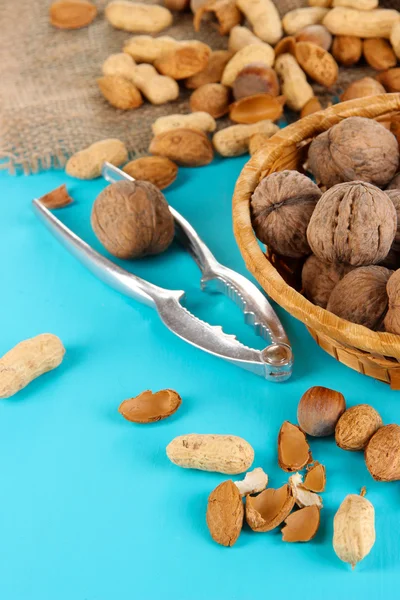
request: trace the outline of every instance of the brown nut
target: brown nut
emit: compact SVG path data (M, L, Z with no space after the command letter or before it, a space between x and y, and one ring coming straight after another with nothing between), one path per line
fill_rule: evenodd
M390 424L380 428L372 437L368 443L365 452L365 459L367 468L374 479L378 481L395 481L400 480L400 426L396 424Z
M322 108L320 101L317 97L313 97L305 104L300 113L300 118L303 118L309 115L319 111L323 109Z
M246 496L246 521L252 530L258 532L265 532L270 531L282 523L292 510L295 502L290 489L289 485L285 484L281 488L277 489L268 488L256 496Z
M122 402L118 409L121 415L129 421L142 424L152 423L167 418L176 412L179 408L181 404L181 397L174 390L167 389L154 393L149 390L143 392L137 396L129 399Z
M387 332L396 334L400 334L400 312L399 308L400 304L400 270L398 269L391 276L387 284L386 289L388 297L388 310L384 320L384 327Z
M321 195L319 188L307 177L295 171L280 171L272 174L262 180L256 188L251 198L251 211L252 225L259 240L267 245L275 252L284 256L299 257L309 254L310 250L306 233L308 224L315 207Z
M190 8L190 0L164 0L164 6L170 10L173 11L183 11Z
M314 25L310 25L304 28L295 34L295 38L296 42L306 41L307 42L311 42L319 46L328 52L332 44L332 36L325 26L320 24L316 24Z
M166 157L180 165L187 166L202 166L210 163L213 158L213 148L211 143L206 134L199 130L184 128L179 129L174 129L166 131L155 136L151 142L148 150L152 154Z
M399 149L396 137L382 125L373 120L361 117L350 117L340 122L315 138L311 143L308 157L310 169L317 181L328 187L344 181L362 180L378 186L385 186L393 177L397 171L399 160ZM373 138L374 143L370 144Z
M120 258L134 258L161 253L167 249L174 237L174 221L164 196L155 186L150 183L142 181L119 181L108 186L99 194L94 203L92 211L91 221L94 232L100 241L111 254Z
M386 188L386 190L400 190L400 173L399 173L391 180Z
M210 83L197 88L192 94L190 98L190 107L193 112L199 111L208 113L215 118L221 117L229 111L230 93L230 89L227 87L219 83Z
M338 63L344 66L351 66L359 62L361 58L363 49L362 40L358 37L343 35L339 35L334 38L331 51L333 56Z
M397 228L394 240L391 249L397 252L400 251L400 189L389 189L389 188L384 191L392 201L396 211L397 217Z
M95 18L97 14L97 8L93 3L86 0L58 0L52 3L49 9L49 16L51 25L57 28L69 30L85 27L91 23Z
M315 386L310 388L305 392L300 400L298 407L297 414L298 423L303 431L308 434L315 437L326 437L334 434L336 425L340 417L346 409L346 405L344 397L340 392L327 388L319 386Z
M295 48L295 57L299 64L307 74L315 81L326 87L332 86L337 80L339 71L338 66L333 56L321 47L310 42L297 42Z
M293 57L295 53L296 39L294 36L288 36L281 39L276 45L274 49L275 53L275 59L282 54L288 53L293 55Z
M224 546L233 546L239 537L243 525L244 513L244 508L240 493L236 485L230 479L217 486L209 496L206 517L207 524L212 538L218 543Z
M123 171L135 179L146 181L151 183L161 190L169 186L176 179L178 171L178 166L166 157L148 156L135 159L124 166Z
M123 110L128 110L138 108L143 102L140 92L134 84L124 77L117 75L107 75L97 79L97 83L102 94L109 103L116 108Z
M339 263L329 263L325 262L314 255L310 255L304 263L302 271L302 286L304 295L316 305L326 309L332 291L336 285L353 267L352 266Z
M342 415L337 423L335 430L335 436L336 444L341 448L345 450L354 451L363 450L367 445L370 439L383 424L379 413L371 406L367 404L360 404L347 409Z
M370 38L363 41L363 52L366 62L374 69L381 71L395 67L397 63L397 58L390 43L386 40L382 38Z
M186 88L191 89L195 89L209 83L219 83L221 80L223 72L227 64L232 57L232 52L224 50L220 50L211 52L207 64L203 70L186 79L184 83Z
M328 302L327 310L333 313L343 319L373 329L377 329L381 326L387 310L388 304L388 296L386 290L387 283L392 273L392 271L382 266L373 266L361 267L353 270L344 277L334 288Z
M283 114L284 97L275 97L268 94L256 94L258 95L244 97L234 103L230 106L229 113L230 118L233 122L245 124L255 123L264 120L277 121Z
M340 98L342 102L368 96L383 94L385 93L385 89L377 80L370 77L366 77L355 81L350 84Z
M293 472L303 469L306 465L312 461L312 458L310 449L304 433L298 426L292 424L288 421L285 421L280 429L278 437L278 463L281 469L288 472Z
M243 68L237 75L233 85L233 94L235 99L238 100L244 97L251 96L258 94L267 94L278 97L280 89L278 78L274 69L262 63L250 63Z
M212 50L204 43L198 42L196 44L180 46L162 55L154 61L154 67L163 75L171 77L177 80L186 79L200 72L206 68Z
M400 92L400 68L393 68L376 75L376 79L383 85L387 92L393 93Z

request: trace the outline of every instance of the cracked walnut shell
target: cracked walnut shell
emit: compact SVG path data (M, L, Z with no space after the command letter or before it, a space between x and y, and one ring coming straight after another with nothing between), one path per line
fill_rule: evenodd
M374 264L383 260L388 254L397 230L397 217L393 203L384 192L371 184L360 181L337 184L324 193L318 203L310 220L307 231L308 242L314 254L324 261L331 263L337 262L357 266Z
M262 180L256 188L251 198L251 211L253 228L259 240L267 245L275 252L281 255L296 258L309 254L310 250L306 233L308 224L315 207L321 196L321 191L309 178L295 171L288 170L273 173Z

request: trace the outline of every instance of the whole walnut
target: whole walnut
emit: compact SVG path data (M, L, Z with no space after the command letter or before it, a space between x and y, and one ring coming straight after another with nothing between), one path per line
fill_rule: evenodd
M308 157L309 167L316 180L325 186L330 187L342 182L358 180L365 181L383 187L393 178L398 169L399 161L399 147L395 136L382 125L374 120L361 117L350 117L333 126L328 130L316 137L310 145Z
M391 333L400 334L400 269L395 271L388 281L386 288L389 300L388 305L388 310L384 320L385 331Z
M386 188L386 190L391 190L395 189L400 190L400 173L398 173L389 183Z
M338 184L324 193L319 201L311 218L307 232L308 241L313 253L324 261L332 263L338 262L357 266L374 264L383 260L389 252L397 229L397 220L396 211L392 202L385 192L370 184L360 181Z
M311 253L306 234L308 224L317 202L321 196L321 191L309 178L296 171L287 170L273 173L262 180L256 188L251 198L251 211L252 225L259 240L267 245L275 252L284 256L297 258Z
M119 258L134 258L161 253L168 248L174 237L174 221L166 200L158 188L149 182L141 181L119 181L108 186L99 194L94 203L91 218L93 230L100 241L110 253Z
M327 310L348 321L368 327L370 329L378 329L382 323L384 317L388 306L388 295L386 291L386 286L389 279L393 272L388 269L373 265L375 266L361 267L353 270L343 277L343 278L335 287L332 292L327 305Z
M316 305L326 309L326 307L330 296L333 289L336 285L353 267L352 266L339 263L326 263L314 255L310 255L303 266L302 273L302 287L305 296Z
M397 228L394 240L391 248L397 251L400 250L400 188L398 189L386 189L386 193L392 201L396 211L397 219Z

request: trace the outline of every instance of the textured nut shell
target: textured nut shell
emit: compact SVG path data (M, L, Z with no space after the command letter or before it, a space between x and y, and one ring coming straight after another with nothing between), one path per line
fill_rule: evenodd
M272 47L266 43L261 44L253 44L246 46L236 53L227 64L223 73L221 83L227 86L233 86L235 79L242 69L251 63L260 62L264 64L268 67L272 67L275 55Z
M159 75L155 68L149 64L141 64L136 66L131 77L133 82L137 87L152 104L157 105L163 104L169 102L178 98L179 94L179 86L177 82L170 77Z
M175 129L192 129L197 131L199 130L205 132L213 132L216 128L216 123L213 117L206 112L202 111L203 112L196 112L186 115L176 114L159 117L152 125L153 134L156 135Z
M400 173L399 173L391 180L386 189L387 190L400 190Z
M255 123L264 120L276 121L283 115L283 104L280 99L268 94L258 94L253 96L248 96L237 101L230 106L229 114L230 118L233 122L246 124Z
M308 506L297 511L289 515L285 520L285 526L282 530L282 541L287 542L307 542L314 538L319 528L320 522L320 509L316 506Z
M218 485L209 496L206 517L206 521L212 538L218 543L224 546L233 546L239 537L243 525L244 513L244 506L239 492L233 481L229 480Z
M293 36L287 36L282 38L274 48L275 54L275 59L282 54L290 53L294 56L296 43L296 38Z
M178 171L177 165L167 158L154 156L152 157L142 157L129 162L128 164L124 166L123 171L125 172L135 179L137 179L150 182L158 188L163 189L169 186L176 179Z
M391 30L390 39L390 41L397 58L400 58L400 20L398 20L393 26Z
M209 57L206 67L198 73L186 79L184 83L186 88L191 89L196 89L206 84L213 83L218 83L221 81L222 75L227 63L228 63L232 56L232 52L224 50L218 50L212 52Z
M230 32L228 44L228 48L232 53L236 53L244 47L248 45L257 43L262 44L263 42L260 38L253 34L248 28L244 26L237 25L232 28Z
M370 77L365 77L361 79L353 82L347 87L345 91L341 96L341 100L342 102L368 96L377 95L385 93L384 87L376 80Z
M384 320L385 330L392 333L400 334L400 313L399 309L400 303L400 271L398 268L394 274L390 277L386 287L389 303L389 308Z
M128 54L123 52L119 53L112 54L103 62L102 69L103 75L108 76L118 75L124 77L133 81L133 75L135 70L136 64L132 57Z
M245 510L247 523L253 531L260 532L270 531L282 523L286 518L293 508L294 504L294 500L289 485L285 484L281 488L277 489L268 488L255 497L251 496L246 496L246 505Z
M127 40L124 45L123 51L132 57L136 61L140 63L153 63L158 58L164 54L169 52L175 49L185 42L179 42L170 36L160 36L156 38L150 35L135 35Z
M267 487L268 483L268 475L264 472L262 468L258 467L247 473L246 474L243 480L234 482L239 491L242 496L246 496L250 494L258 493L262 491Z
M326 471L324 466L317 461L312 465L308 466L303 485L306 489L317 493L321 493L325 491L326 481Z
M304 295L316 305L326 308L330 296L335 286L353 267L338 263L327 263L312 254L304 263L302 271L302 287Z
M237 75L233 84L233 94L235 99L238 100L241 98L251 96L258 94L269 94L272 96L278 96L280 88L277 76L273 68L269 67L262 63L257 62L246 65Z
M294 425L287 421L285 421L280 429L278 437L278 461L279 465L284 471L291 472L300 470L312 460L309 446L305 435L298 426Z
M390 424L379 428L369 441L365 450L365 459L368 470L374 479L378 481L395 481L400 480L400 426L396 424Z
M12 396L25 387L33 380L45 373L59 366L63 359L65 352L64 346L59 338L52 334L40 334L38 336L22 341L0 358L0 398L7 398Z
M333 543L333 547L336 554L343 562L350 563L353 567L364 558L371 550L375 542L375 513L373 505L365 498L359 495L351 494L345 498L334 517L333 529L334 527Z
M65 183L57 188L46 194L40 198L40 202L49 209L54 209L64 207L68 205L74 201L69 195Z
M314 43L322 48L327 51L329 50L332 44L332 36L328 30L323 25L319 24L309 25L297 32L295 38L297 42L305 41Z
M202 112L206 112L214 118L218 118L223 116L229 111L230 91L226 86L218 83L210 83L197 88L192 94L190 98L190 107L193 112L199 111Z
M321 23L324 18L327 14L329 12L327 8L321 7L306 7L304 8L300 8L287 12L282 19L282 24L285 32L289 35L294 35L307 26Z
M384 259L388 254L397 230L397 218L394 205L384 192L370 184L358 181L336 185L323 194L312 215L307 230L307 236L308 242L314 254L322 260L332 263L339 262L356 266L377 263Z
M234 125L221 130L214 134L213 139L213 144L216 150L223 156L229 157L234 156L240 156L248 151L249 143L251 136L257 133L261 133L265 136L271 137L273 135L279 130L278 126L269 120L268 120L249 125Z
M194 27L195 31L199 31L203 17L209 18L210 16L214 16L218 23L218 31L222 37L223 36L229 33L233 27L239 25L242 19L241 13L236 5L236 0L206 0L206 2L201 4L195 13L194 20Z
M345 397L338 391L320 386L315 386L310 388L305 392L300 400L298 407L297 414L298 423L303 431L308 434L315 437L323 437L333 435L335 431L336 424L346 409Z
M347 409L340 418L336 426L335 433L336 444L342 449L354 451L363 450L367 445L369 440L382 425L382 420L378 412L371 406L367 404L360 404Z
M296 504L301 508L308 506L316 506L319 508L323 508L322 498L317 494L305 488L303 481L303 477L300 473L296 473L289 477L289 484Z
M175 464L181 467L231 474L239 474L249 469L253 462L254 458L254 450L248 442L238 436L205 434L188 434L176 438L168 445L166 450L168 458Z
M272 174L262 180L256 188L251 198L251 209L252 225L259 240L266 244L279 254L292 257L299 257L309 254L310 250L306 234L309 221L316 205L321 195L319 188L307 177L295 171L280 171Z
M109 162L117 167L128 161L128 153L124 143L117 139L110 138L95 143L87 148L76 153L67 161L65 169L67 174L78 179L92 179L100 176L102 167L104 162Z
M174 222L167 203L162 193L151 183L144 181L119 181L108 186L98 195L93 205L91 221L94 232L100 241L111 254L120 258L134 258L161 253L167 249L174 237Z
M337 62L344 66L351 66L357 63L361 59L363 47L362 40L358 37L351 35L338 35L334 38L331 50L333 56Z
M262 40L268 43L273 44L277 43L282 36L282 28L280 16L277 8L273 0L242 0L237 0L236 4L243 14L253 27L254 34Z
M299 64L310 77L317 82L326 87L332 86L336 81L338 77L338 66L333 56L321 47L313 43L304 41L296 43L295 50L295 56Z
M390 44L387 40L380 38L370 38L363 41L363 50L364 58L371 67L377 70L385 70L396 66L397 62L396 56Z
M59 0L52 3L49 10L50 24L59 29L76 29L84 27L90 24L95 18L97 14L97 8L93 3L85 0Z
M355 269L346 275L335 287L328 302L327 310L348 321L368 327L370 329L377 329L381 325L388 306L388 298L386 290L386 285L392 273L392 271L384 267L376 266L369 266Z
M165 7L137 2L133 2L126 0L114 0L105 7L105 17L113 27L131 32L156 33L170 26L173 21L172 13Z
M207 66L211 51L210 47L205 44L197 41L196 44L186 45L181 46L162 55L154 61L155 68L162 74L177 80L186 79L204 70Z
M379 4L379 0L332 0L332 7L340 6L353 8L361 10L371 10L377 8Z
M156 135L151 142L148 150L152 154L166 157L180 165L187 166L202 166L210 163L213 158L213 149L210 141L203 131L186 128L174 129Z
M119 407L119 411L125 419L129 421L142 424L155 422L164 419L168 417L177 411L181 404L181 397L173 390L167 389L154 393L149 390L143 392L137 396L123 401Z
M399 17L398 11L387 9L378 9L367 11L343 7L335 7L326 14L323 23L332 34L337 35L345 35L356 36L360 38L371 38L378 37L389 38L394 23Z
M288 107L295 111L300 111L315 94L311 86L307 81L306 75L299 65L296 59L290 54L284 53L279 55L275 62L275 69L281 80L281 91L286 98Z
M142 96L136 86L129 80L124 77L117 75L108 75L97 79L97 83L101 92L107 101L113 106L119 109L126 110L138 108L143 102Z
M376 79L384 86L387 92L393 93L400 92L400 68L394 68L387 71L380 73L376 75Z

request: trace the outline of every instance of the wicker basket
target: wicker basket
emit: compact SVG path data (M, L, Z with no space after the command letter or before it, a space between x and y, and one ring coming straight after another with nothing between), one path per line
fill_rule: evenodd
M252 229L249 203L251 195L261 178L273 172L288 169L297 169L301 171L306 157L308 146L314 137L345 118L352 116L361 116L383 121L395 114L400 115L400 94L387 94L374 97L370 97L339 104L328 109L311 115L275 134L259 152L254 155L244 168L236 185L233 200L234 234L247 267L269 295L292 315L304 323L319 346L342 363L364 374L390 384L393 389L400 389L400 336L372 331L362 326L350 323L313 304L296 290L295 276L299 274L301 266L297 263L289 264L276 256L263 253Z

